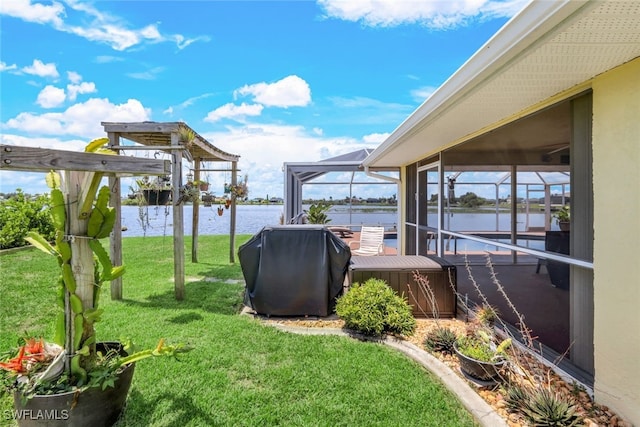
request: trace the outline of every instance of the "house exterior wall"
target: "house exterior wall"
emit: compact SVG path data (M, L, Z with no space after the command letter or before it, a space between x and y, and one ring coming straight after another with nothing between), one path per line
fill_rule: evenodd
M594 389L596 401L610 407L636 425L640 425L640 279L640 74L640 57L628 63L620 66L595 78L593 82L593 155L594 217L594 333L595 380Z

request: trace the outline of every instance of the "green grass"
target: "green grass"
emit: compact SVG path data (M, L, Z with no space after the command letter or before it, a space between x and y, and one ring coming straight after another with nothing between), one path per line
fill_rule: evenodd
M230 283L225 280L242 278L239 264L229 264L228 236L200 236L199 263L190 263L190 241L186 242L188 258L185 267L187 280L185 301L175 301L173 289L172 238L126 238L123 242L123 255L127 269L124 280L122 301L110 301L108 286L104 288L101 303L106 312L97 327L98 340L109 341L128 337L141 347L153 347L162 336L172 343L182 342L196 347L178 361L171 359L147 359L137 364L126 410L119 426L467 426L476 424L451 394L418 364L384 345L334 336L306 336L284 333L238 313L242 302L243 285ZM58 269L55 259L33 249L0 256L0 351L15 346L16 340L26 333L51 337L54 314L54 290ZM12 408L12 400L6 395L0 398L0 425L12 425L7 416ZM241 236L238 240L241 244L249 236Z

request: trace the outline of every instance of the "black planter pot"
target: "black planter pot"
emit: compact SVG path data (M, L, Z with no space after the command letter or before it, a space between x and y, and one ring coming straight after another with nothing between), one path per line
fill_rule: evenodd
M496 362L486 362L477 360L469 357L461 353L458 349L457 344L454 344L454 349L459 361L462 372L474 378L484 381L490 381L495 379L499 376L499 372L505 363L504 361Z
M166 190L142 190L143 195L148 205L166 205L169 201L172 191L168 189Z
M135 364L131 364L124 369L115 383L115 387L107 387L104 391L99 387L90 388L78 394L74 392L69 392L52 395L37 395L25 401L19 393L14 393L14 404L18 425L19 427L110 427L114 425L123 411L133 376ZM96 344L99 350L115 349L126 355L120 343L107 342Z

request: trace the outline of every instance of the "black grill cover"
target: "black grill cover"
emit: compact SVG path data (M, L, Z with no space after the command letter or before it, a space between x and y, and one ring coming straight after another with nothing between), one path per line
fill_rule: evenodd
M239 248L238 254L246 284L245 304L260 314L283 316L299 316L303 315L326 316L332 313L336 297L341 294L351 255L348 245L323 226L311 225L288 225L265 227Z

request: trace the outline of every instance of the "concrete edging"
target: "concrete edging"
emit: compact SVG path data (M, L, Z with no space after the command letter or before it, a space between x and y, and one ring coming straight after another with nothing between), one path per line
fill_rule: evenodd
M483 399L471 387L468 383L461 378L444 363L430 354L411 343L393 337L375 338L355 333L348 333L341 329L331 328L296 327L270 322L263 322L285 332L309 335L340 335L370 341L382 343L399 351L417 362L438 378L445 386L451 392L458 398L461 403L483 427L508 427L507 422Z

